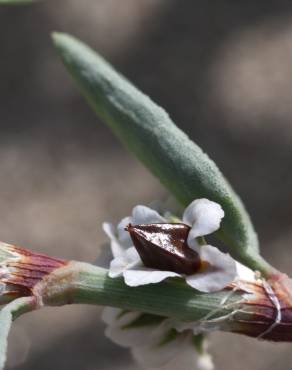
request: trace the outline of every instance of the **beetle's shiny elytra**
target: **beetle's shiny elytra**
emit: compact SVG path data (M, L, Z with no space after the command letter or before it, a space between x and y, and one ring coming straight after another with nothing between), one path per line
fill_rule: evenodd
M165 223L145 224L133 225L129 224L125 229L129 232L134 245L143 263L147 267L167 271L172 271L177 273L189 275L199 270L201 263L199 254L188 246L187 239L190 229L190 227L181 223L175 223L171 224Z

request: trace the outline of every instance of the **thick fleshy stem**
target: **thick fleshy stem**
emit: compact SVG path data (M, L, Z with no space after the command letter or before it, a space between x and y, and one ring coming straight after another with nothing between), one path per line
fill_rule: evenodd
M292 282L286 275L278 273L265 280L259 277L256 281L237 280L221 291L207 294L197 291L185 284L184 280L179 278L172 278L158 284L151 284L134 288L126 285L122 278L109 278L107 270L90 264L72 261L66 261L46 256L3 243L1 247L0 264L0 278L1 286L0 303L6 303L26 297L29 301L27 310L31 310L45 306L54 306L70 304L89 304L111 306L123 309L143 312L171 318L192 326L197 333L213 330L221 330L239 333L263 339L292 342Z
M288 293L269 282L262 280L255 282L240 281L219 292L207 294L199 292L187 286L181 279L170 279L162 283L132 288L125 285L122 278L108 278L106 270L86 263L70 262L67 266L56 269L42 280L34 289L34 294L42 298L43 304L51 306L78 303L112 306L124 309L144 312L167 317L186 322L193 322L198 331L221 330L239 333L267 340L292 342L292 307Z

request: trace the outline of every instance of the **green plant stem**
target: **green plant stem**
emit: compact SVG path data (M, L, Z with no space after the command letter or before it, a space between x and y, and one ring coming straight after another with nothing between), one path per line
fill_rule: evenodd
M69 303L78 303L109 306L138 311L190 321L198 320L220 307L220 303L229 291L223 291L210 294L201 293L186 285L184 281L180 279L170 279L159 284L151 284L134 288L126 285L122 278L109 278L105 269L87 264L75 262L71 262L70 266L58 269L49 276L49 280L46 281L46 290L43 299L44 303L48 305L61 305ZM225 315L232 312L232 308L223 308L217 312L215 316ZM228 302L229 303L239 300L239 293L235 293L230 298Z
M58 268L48 275L36 285L33 292L37 300L48 306L56 306L75 303L110 306L127 310L137 311L167 317L186 322L190 321L197 327L209 330L220 330L239 333L254 337L268 340L292 342L291 320L292 314L290 290L292 285L291 280L286 276L285 280L273 286L273 296L266 290L265 285L257 282L249 282L242 280L235 290L232 285L216 293L202 293L188 286L183 279L177 278L168 279L158 284L150 284L138 287L130 287L125 284L122 278L108 278L108 270L85 263L71 261L68 265ZM281 308L281 320L279 320L278 304ZM279 321L274 323L277 316ZM278 303L275 305L275 296Z

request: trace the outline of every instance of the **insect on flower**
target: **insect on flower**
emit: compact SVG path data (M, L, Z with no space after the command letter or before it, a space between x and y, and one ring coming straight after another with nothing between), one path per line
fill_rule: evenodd
M134 245L143 263L146 267L159 269L166 271L172 271L181 274L191 275L199 270L202 264L198 252L190 248L187 243L187 239L191 228L187 225L180 223L169 224L167 223L161 223L159 224L129 225L124 229L129 232Z

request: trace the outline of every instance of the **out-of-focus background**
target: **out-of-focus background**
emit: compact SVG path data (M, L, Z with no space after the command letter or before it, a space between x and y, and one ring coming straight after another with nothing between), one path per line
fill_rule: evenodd
M291 199L292 167L292 4L290 0L273 1L145 0L48 0L32 6L0 7L0 200L0 239L53 255L92 262L106 239L100 225L103 220L117 221L129 213L133 205L165 197L165 192L158 182L132 157L121 146L90 110L71 81L53 49L49 35L52 30L69 32L85 41L100 52L139 87L167 110L178 125L188 133L215 160L246 203L259 233L263 254L278 267L289 273L292 265L292 203ZM85 370L104 369L140 369L132 362L128 352L110 343L103 335L104 326L100 321L98 307L71 306L45 310L24 316L15 323L10 338L8 369L38 370L57 369ZM292 360L290 344L269 344L240 336L217 333L212 336L212 348L218 370L251 370L287 369Z

